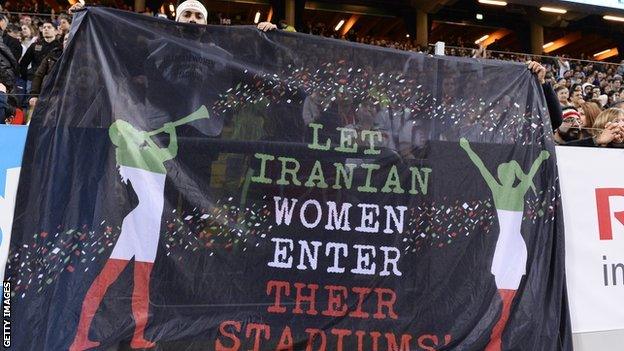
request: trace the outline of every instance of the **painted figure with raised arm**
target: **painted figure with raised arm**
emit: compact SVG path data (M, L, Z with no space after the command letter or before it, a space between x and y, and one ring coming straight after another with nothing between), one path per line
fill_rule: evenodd
M107 262L90 287L83 302L76 336L69 351L85 350L99 346L100 343L89 339L90 326L107 290L130 262L134 258L133 288L131 305L135 326L135 330L130 345L133 349L152 348L156 344L145 339L144 332L148 320L150 276L156 256L160 234L162 213L164 208L164 193L166 170L164 163L176 157L178 150L176 127L200 119L209 117L206 107L202 106L198 111L173 123L167 123L161 128L150 132L140 131L124 120L117 120L109 127L109 137L116 148L115 155L120 176L123 183L130 183L138 199L138 205L126 215L122 222L120 235ZM165 148L159 147L152 137L163 132L169 134L169 145Z
M500 351L502 343L502 334L509 318L512 303L522 278L526 274L527 254L527 247L521 233L521 228L524 209L524 197L529 188L536 192L533 180L542 163L550 157L550 153L542 150L538 158L534 161L530 170L525 174L518 162L512 161L498 165L497 180L490 172L481 159L471 148L468 140L462 138L459 143L480 172L491 191L499 223L499 232L491 268L491 272L494 276L498 292L502 300L503 306L500 317L492 331L490 341L485 350L490 351ZM514 187L515 180L519 178L519 184Z

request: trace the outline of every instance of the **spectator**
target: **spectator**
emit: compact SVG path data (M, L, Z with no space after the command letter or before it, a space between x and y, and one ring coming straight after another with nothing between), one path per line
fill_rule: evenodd
M576 85L577 88L574 88L571 94L570 101L572 106L578 109L583 102L584 102L582 94L582 90L580 89L580 85Z
M59 59L64 49L66 48L69 36L67 33L63 37L63 42L62 47L58 48L53 48L50 52L45 58L36 71L33 78L31 90L29 94L32 96L29 101L29 106L34 107L38 99L38 95L40 94L43 83L46 77L52 70L54 66Z
M51 21L48 19L43 21L42 30L42 37L37 39L28 49L20 61L20 73L23 79L28 81L32 81L35 72L49 52L61 46L60 42L56 38L56 29ZM27 86L27 90L31 89Z
M591 94L592 94L590 99L588 100L597 99L602 95L600 87L593 86Z
M624 110L617 108L610 108L600 113L597 117L593 127L595 131L595 145L604 147L609 146L621 147L624 142Z
M17 26L14 24L9 24L7 27L7 34L13 38L14 38L19 41L21 38L21 29Z
M559 76L562 77L564 76L567 71L570 71L570 62L567 60L565 60L565 56L562 56L557 58L557 61L559 69Z
M4 15L0 13L0 33L2 36L2 40L4 44L8 47L16 60L20 58L22 52L22 48L19 40L13 37L8 34L7 29L9 22L8 18Z
M579 140L581 137L580 131L581 123L581 115L575 107L571 106L566 106L568 107L563 108L562 115L562 122L560 126L555 129L554 138L555 142L559 144L564 144L572 141Z
M618 74L616 74L613 79L613 84L612 82L611 89L614 90L620 90L622 87L622 76Z
M183 2L177 7L176 12L176 21L183 23L193 23L207 25L207 11L205 7L199 1L195 0L188 0Z
M620 63L620 64L617 70L617 74L621 75L619 76L624 76L624 61L623 59Z
M594 87L592 84L588 83L584 83L583 85L582 83L582 93L585 99L587 100L591 100L592 92L592 91Z
M571 106L571 104L569 100L569 89L564 85L560 85L556 86L555 91L557 95L558 100L562 108L569 106Z
M14 97L8 94L13 89L17 73L17 63L10 50L4 43L0 42L0 124L8 123L13 123L14 121L16 109L15 110L16 102Z
M550 83L546 82L546 68L539 63L535 61L529 61L527 64L528 69L535 74L538 80L542 87L546 100L552 127L554 130L559 127L562 121L562 110L560 105L558 101L558 97L556 93Z
M59 33L59 39L69 32L71 25L71 20L69 16L64 14L61 14L58 19L59 23L58 29Z
M620 91L612 91L608 94L608 106L612 106L618 102L620 101Z
M20 25L26 25L31 26L33 25L32 18L30 16L26 15L25 15L20 18Z
M17 75L17 61L13 55L9 47L0 41L0 82L10 91L14 86Z
M7 94L7 87L2 83L0 83L0 124L23 124L23 115L20 110L16 109L15 105L16 106L14 97Z
M22 25L21 30L21 37L22 53L20 57L21 59L26 52L32 43L36 41L38 39L36 35L35 36L36 32L31 25Z
M582 128L592 128L595 122L597 117L602 111L599 105L593 102L586 102L581 104L581 108L578 110L580 115L580 124ZM588 137L592 135L591 130L589 129L584 129L584 137Z

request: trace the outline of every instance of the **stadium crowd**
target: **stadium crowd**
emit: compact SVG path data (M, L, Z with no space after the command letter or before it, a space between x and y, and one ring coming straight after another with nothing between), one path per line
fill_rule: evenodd
M621 64L602 63L564 57L551 57L489 51L482 47L469 48L460 40L454 40L458 46L446 47L445 55L539 63L530 66L543 82L553 124L555 141L560 144L583 146L607 146L620 147L624 146L624 59ZM7 1L0 11L0 29L3 41L0 45L0 115L0 123L15 124L27 124L28 114L36 103L44 80L60 57L71 22L71 16L64 12L58 14L51 8L38 9L38 1L26 1L17 6ZM344 37L338 37L335 31L320 24L308 24L305 29L306 33L402 50L433 54L433 46L421 47L409 38L399 41L360 35L352 29ZM127 10L133 10L125 5L118 5L114 2L100 2L100 4L118 7ZM282 22L276 27L287 30L293 28ZM262 23L258 27L265 30L276 28Z

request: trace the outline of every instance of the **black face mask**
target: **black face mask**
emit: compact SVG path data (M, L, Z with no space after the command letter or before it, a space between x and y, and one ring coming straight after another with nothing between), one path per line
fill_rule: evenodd
M563 126L559 128L558 133L561 138L565 141L567 142L568 141L577 140L581 137L582 133L581 129L578 126L574 125L574 126L567 128L563 127ZM572 118L573 119L568 119L564 120L564 122L571 123L575 120Z

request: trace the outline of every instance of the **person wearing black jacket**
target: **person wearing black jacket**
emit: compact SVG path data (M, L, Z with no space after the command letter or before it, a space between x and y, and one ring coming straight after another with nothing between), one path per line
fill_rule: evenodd
M13 55L13 57L18 61L21 56L22 52L22 48L21 44L19 40L8 35L6 30L9 23L7 18L4 14L0 14L0 34L2 38L3 43L8 47Z
M42 28L42 37L32 44L30 46L20 61L20 73L23 79L30 81L34 78L35 72L49 53L56 48L60 48L61 44L56 38L56 29L52 22L48 19L44 21ZM32 67L29 69L29 65Z
M15 83L17 71L17 63L10 49L2 42L0 42L0 124L10 123L12 121L15 111L16 102L13 96L8 94L13 88Z
M528 69L534 73L537 77L542 87L546 100L547 106L549 113L551 124L553 131L557 129L562 123L562 109L557 96L555 92L550 83L547 83L545 79L546 71L545 67L538 63L539 62L531 61L528 64Z
M29 101L29 105L33 108L36 103L39 95L44 81L47 76L52 70L57 61L59 60L63 51L66 47L69 35L65 34L63 37L63 43L62 47L52 49L44 59L37 69L33 77L31 91L28 93L32 96Z

